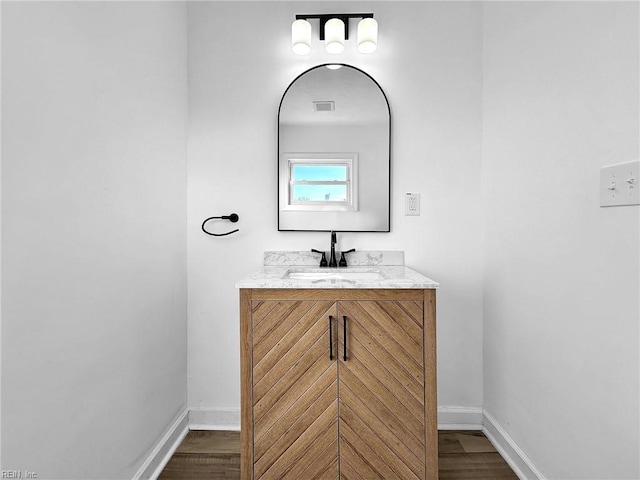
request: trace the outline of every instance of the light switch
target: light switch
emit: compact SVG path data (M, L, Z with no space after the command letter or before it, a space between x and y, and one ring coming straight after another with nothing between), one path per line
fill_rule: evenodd
M601 167L600 174L600 207L631 205L640 205L640 160L638 160Z

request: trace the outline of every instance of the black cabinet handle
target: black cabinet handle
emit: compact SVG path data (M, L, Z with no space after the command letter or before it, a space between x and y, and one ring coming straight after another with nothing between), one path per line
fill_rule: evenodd
M347 362L347 317L343 315L343 361Z
M333 321L333 317L331 316L329 316L329 329L330 349L330 360L333 360L333 341L332 343L333 338L332 327Z

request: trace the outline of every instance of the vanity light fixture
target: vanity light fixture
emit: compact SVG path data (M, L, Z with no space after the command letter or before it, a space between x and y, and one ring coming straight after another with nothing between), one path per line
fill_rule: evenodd
M325 23L325 48L328 54L339 54L343 52L344 48L345 36L346 36L345 31L346 25L344 21L338 18L332 18Z
M299 55L308 55L311 51L311 26L308 19L319 19L319 39L325 42L326 52L332 54L339 54L343 52L345 41L349 39L349 19L354 18L361 18L357 30L357 47L359 52L365 54L373 53L377 49L378 26L377 22L373 17L373 13L355 13L351 14L302 14L296 15L296 19L292 25L292 50Z
M376 20L372 17L363 19L358 23L357 32L357 47L359 52L365 54L373 53L377 47L378 25Z
M307 21L303 19L296 19L292 25L292 50L299 55L308 55L311 51L311 30L312 32L311 24Z

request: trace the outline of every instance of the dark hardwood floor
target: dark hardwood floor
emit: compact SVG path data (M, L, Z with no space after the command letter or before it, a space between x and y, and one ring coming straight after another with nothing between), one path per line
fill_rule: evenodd
M190 431L176 451L160 475L159 480L193 480L232 479L236 480L240 478L240 447L239 432L203 431ZM492 445L482 433L477 431L438 431L439 453L439 479L444 480L519 480Z

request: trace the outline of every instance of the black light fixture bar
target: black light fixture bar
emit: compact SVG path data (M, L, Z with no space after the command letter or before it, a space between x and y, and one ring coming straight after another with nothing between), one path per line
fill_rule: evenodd
M374 13L342 13L338 14L297 14L295 18L298 20L319 19L319 38L321 41L325 40L325 25L327 21L333 18L337 18L343 21L345 30L345 40L349 40L349 19L354 18L374 18Z

